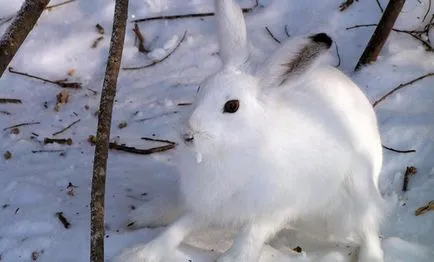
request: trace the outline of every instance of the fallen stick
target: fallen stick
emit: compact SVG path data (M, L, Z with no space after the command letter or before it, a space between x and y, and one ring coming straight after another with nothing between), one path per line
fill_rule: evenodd
M130 153L144 155L148 155L150 154L162 152L170 150L176 147L176 145L174 144L170 144L162 146L145 149L141 149L124 145L111 142L109 144L109 148Z
M423 215L425 213L431 210L434 210L434 200L427 203L427 204L422 207L418 208L415 212L415 216Z
M159 139L152 138L148 137L141 137L142 140L157 142L160 142L170 144L177 144L174 142L169 140Z
M32 78L42 81L57 85L63 88L81 89L81 83L75 82L65 82L68 80L66 79L54 81L37 76L22 72L14 70L12 67L9 67L8 69L10 73L16 74Z
M81 119L79 119L75 121L66 127L52 134L54 136L55 136L64 132L73 126L77 123L80 122Z
M101 37L96 38L92 44L91 48L96 48L98 46L99 42L103 40L104 38L104 36L99 36Z
M145 18L141 18L133 20L131 21L135 23L144 22L156 20L171 20L189 18L206 17L213 16L216 14L213 12L207 12L205 13L192 14L172 15L164 16L160 16ZM244 13L248 13L252 11L254 9L259 6L259 0L255 0L255 4L251 7L247 8L242 8L242 12Z
M65 153L65 151L63 150L32 150L32 153Z
M342 3L339 7L339 10L342 12L349 8L354 2L354 0L346 0L346 1ZM355 0L357 1L359 0Z
M57 212L56 215L59 220L63 225L65 229L69 229L71 226L71 224L66 218L63 214L63 212Z
M149 51L149 50L145 48L144 43L145 40L143 34L141 32L139 27L137 23L135 23L134 26L133 31L135 34L137 39L138 45L138 51L144 53L148 53Z
M73 142L71 138L64 139L60 139L50 138L46 137L44 140L44 144L50 144L54 143L61 144L72 145Z
M14 103L15 104L20 104L23 102L19 99L4 98L0 98L0 104Z
M167 151L172 149L176 147L176 143L172 142L168 143L168 145L144 149L143 149L127 146L124 144L120 144L112 142L109 142L109 149L112 149L126 152L135 154L146 155ZM95 145L96 140L96 136L90 135L88 141L93 145Z
M390 151L398 153L413 153L417 151L413 149L407 150L399 150L392 148L382 145L382 147Z
M40 124L40 122L26 122L22 123L15 125L4 128L3 131L5 131L9 129L12 129L17 127L26 126Z
M409 179L410 175L415 175L417 173L417 169L415 167L411 166L412 167L406 167L406 169L403 180L403 184L402 191L404 192L408 191L408 187Z
M124 67L121 69L126 70L137 70L151 67L162 62L171 56L179 47L184 40L187 33L187 31L185 31L182 37L178 42L176 46L165 56L161 59L156 61L154 61L151 63L143 66L131 67Z
M412 84L425 78L432 76L434 76L434 73L428 73L405 83L403 83L398 86L387 93L381 97L373 103L373 107L375 107L380 103L386 99L386 98L399 90Z
M0 114L7 115L11 115L11 113L7 111L3 110L0 110Z

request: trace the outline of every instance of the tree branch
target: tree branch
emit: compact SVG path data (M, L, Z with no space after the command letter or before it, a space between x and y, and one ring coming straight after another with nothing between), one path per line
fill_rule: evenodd
M99 111L96 144L93 169L92 182L91 201L90 205L91 209L91 219L90 223L91 227L90 238L90 262L104 262L104 245L105 229L104 225L105 187L107 163L112 115L114 99L116 94L117 79L119 74L125 36L126 24L128 16L128 0L116 0L114 13L111 40L107 64L101 97Z
M390 0L383 15L366 48L359 60L359 61L355 68L355 71L359 70L363 66L372 62L376 60L390 33L400 13L405 2L405 0Z
M2 76L5 70L28 35L35 25L45 8L49 2L49 0L25 0L13 21L9 26L0 40L0 77Z
M389 96L401 89L410 85L427 77L429 77L434 76L434 73L428 73L405 83L403 83L393 89L384 95L373 103L373 107L375 107Z

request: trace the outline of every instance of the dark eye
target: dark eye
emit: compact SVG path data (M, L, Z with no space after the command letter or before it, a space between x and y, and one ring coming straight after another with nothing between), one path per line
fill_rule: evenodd
M223 111L225 113L235 113L239 108L239 100L230 100L225 103Z

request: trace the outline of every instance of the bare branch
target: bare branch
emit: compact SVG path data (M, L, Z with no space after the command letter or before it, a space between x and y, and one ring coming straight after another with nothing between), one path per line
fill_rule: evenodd
M376 0L378 6L382 14L384 11L384 10L379 0Z
M432 2L433 1L429 0L428 3L428 5L429 3L428 8L424 16L422 21L425 21L426 17L427 17L431 10Z
M25 0L17 14L14 18L13 21L6 30L6 31L0 40L0 77L2 76L5 70L28 35L35 25L40 16L50 0Z
M398 86L387 93L373 103L373 107L375 107L389 96L393 94L399 90L405 87L409 86L414 83L428 77L434 76L434 73L428 73L405 83L403 83Z
M11 73L24 76L42 81L57 85L60 87L64 88L68 88L77 89L81 88L81 83L75 82L67 82L67 79L57 80L55 81L47 79L37 76L22 72L14 70L11 66L10 68L9 66L8 71Z
M77 1L75 0L67 0L67 1L60 3L51 5L46 7L45 9L50 11L55 8L61 6Z
M376 60L388 37L392 29L394 24L400 13L405 2L405 0L390 0L382 17L372 36L358 62L355 68L355 71L359 70L363 66L372 62Z
M205 17L214 16L214 12L208 12L204 13L186 14L178 15L158 16L155 17L143 18L133 20L131 21L135 23L144 22L158 20L172 20L190 18ZM255 0L255 4L251 7L247 8L243 8L242 11L244 13L248 13L252 11L257 7L259 6L259 0Z
M12 129L18 127L24 126L35 125L40 124L40 122L25 122L23 123L22 123L11 126L4 128L3 131L5 131L9 129Z
M80 119L79 119L75 121L66 127L52 134L54 136L55 136L64 132L70 128L77 123L80 122Z
M178 42L176 46L165 56L161 59L156 61L154 61L151 63L143 66L131 67L124 67L121 69L126 70L137 70L151 67L162 62L171 56L179 47L186 37L187 31L185 31L182 37Z
M0 104L14 103L15 104L20 104L23 102L19 99L4 98L0 98Z
M90 238L90 262L104 262L104 245L105 229L104 225L105 195L105 185L110 132L114 99L116 94L117 80L121 62L125 37L126 24L128 16L128 0L116 0L113 18L113 25L107 65L105 75L101 97L98 118L98 123L92 180L91 201L90 205L91 209L91 214L90 225L91 229Z

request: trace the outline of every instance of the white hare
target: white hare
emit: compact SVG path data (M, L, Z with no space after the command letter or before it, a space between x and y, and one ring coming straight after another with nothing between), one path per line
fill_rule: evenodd
M358 262L380 262L384 260L378 233L384 203L378 189L378 179L382 166L382 147L375 113L367 98L355 84L337 69L321 65L319 61L332 45L332 39L325 33L289 39L263 64L255 68L250 65L245 22L240 8L231 0L215 0L222 69L201 83L193 110L186 121L186 130L183 134L186 149L180 152L180 197L174 202L160 198L135 211L131 217L136 226L156 226L170 224L160 235L146 244L127 249L115 259L120 262L152 262L163 261L192 231L214 224L239 228L239 232L231 248L218 258L218 262L258 262L264 243L284 227L290 226L323 237L332 237L343 241L351 240L359 246Z

